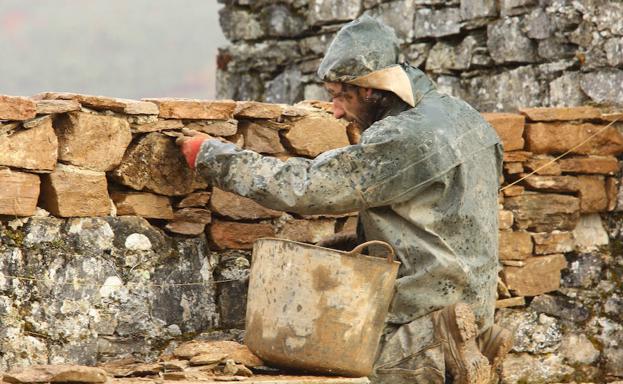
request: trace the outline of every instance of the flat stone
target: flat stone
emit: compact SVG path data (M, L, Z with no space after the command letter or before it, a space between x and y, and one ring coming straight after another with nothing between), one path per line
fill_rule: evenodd
M505 198L504 205L505 209L512 211L517 228L532 230L536 232L551 232L554 230L573 230L578 222L580 215L580 202L578 198L571 196L557 194L533 193L526 193L522 195Z
M526 301L524 297L519 296L517 297L513 297L505 299L496 300L495 307L497 309L503 308L518 307L522 307L526 305Z
M564 231L555 231L548 233L535 233L531 235L534 243L534 254L540 255L562 253L572 252L575 247L575 240L572 232Z
M502 260L523 260L532 256L533 250L533 241L530 233L522 231L499 231L499 258Z
M623 70L612 69L610 70L598 70L593 72L583 73L581 78L580 85L583 92L594 102L598 104L619 105L623 105L623 87L612 86L612 84L623 84Z
M252 101L238 101L234 114L235 117L240 118L276 119L278 118L283 114L284 106L278 104L264 103Z
M24 97L0 95L0 120L19 120L19 121L31 119L36 116L36 105L31 99Z
M588 106L584 106L580 107L566 107L534 108L522 108L518 111L525 115L530 121L562 121L575 120L598 119L601 115L601 111L596 108Z
M297 154L305 156L314 157L326 151L350 145L346 130L347 123L325 114L315 114L306 116L295 122L290 130L284 135L289 144Z
M147 114L158 115L158 108L156 104L149 102L102 96L88 95L84 95L73 93L64 93L46 92L34 96L39 100L74 100L85 106L95 110L108 110L116 112L134 115Z
M58 116L53 123L58 139L58 156L59 160L81 167L97 171L110 171L121 162L125 151L132 138L128 122L124 119L112 116L97 115L81 112L72 112Z
M580 190L580 182L577 177L571 176L547 176L531 175L523 180L521 183L529 190L534 190L550 192L576 192Z
M559 176L562 172L560 165L558 161L553 161L556 159L552 156L540 154L538 154L533 156L524 163L525 168L533 172L537 175L550 176Z
M500 0L499 3L501 16L508 16L522 14L528 12L532 6L536 5L537 1L535 0Z
M533 296L557 290L560 286L561 270L567 266L565 257L561 254L533 257L525 259L525 266L521 267L514 267L508 266L504 267L501 273L502 278L507 287L517 295L522 296Z
M277 231L276 237L300 242L315 243L335 233L336 221L335 219L324 219L308 220L292 219L284 222Z
M323 0L312 0L309 2L308 23L312 25L317 25L329 23L333 23L339 21L349 21L355 19L361 12L361 1L341 3L338 4L331 1Z
M218 249L252 249L254 241L260 238L267 237L275 237L275 232L271 224L263 223L244 223L214 220L209 229L209 233L213 242Z
M503 161L506 162L524 162L529 160L533 155L531 152L523 151L515 151L507 152L505 151L503 155Z
M81 169L70 165L57 164L56 170L49 174L42 175L41 186L41 201L42 207L54 215L62 217L81 217L110 215L111 205L107 189L106 173Z
M285 149L281 143L280 138L279 131L255 123L250 121L242 121L240 124L240 131L244 137L244 141L245 149L249 149L259 153L273 154L285 152Z
M435 9L427 8L420 8L416 11L414 31L415 38L439 37L457 34L461 31L461 17L459 8L452 7Z
M194 192L186 196L179 202L177 206L178 208L197 207L204 207L208 205L210 199L211 193L206 191L202 191L198 192Z
M228 355L222 352L203 352L205 353L200 353L194 356L190 360L190 365L196 366L199 365L207 365L212 364L219 363L227 359Z
M143 363L133 358L126 358L106 362L98 367L104 369L110 376L121 378L138 377L158 375L162 370L162 365L159 363Z
M487 46L491 56L496 63L504 63L508 62L521 63L530 63L536 61L536 47L534 42L526 36L521 27L521 20L516 17L510 17L497 20L487 25L487 37L488 35Z
M511 228L513 224L513 213L510 211L505 210L501 209L503 210L499 210L499 229L502 230L506 230Z
M219 120L211 121L207 120L203 121L195 121L187 122L185 125L186 128L209 134L209 135L224 136L231 136L236 134L238 129L238 121L231 119L229 120Z
M255 367L264 365L264 362L250 351L247 346L241 344L233 341L202 341L194 340L182 344L173 351L174 355L183 359L191 359L202 354L225 355L225 358L233 360L237 363L242 364L248 367Z
M164 219L172 219L174 216L170 201L168 197L144 192L128 192L112 191L111 197L116 207L118 216L133 215L149 218Z
M562 172L570 173L593 174L604 174L613 175L619 171L619 166L618 159L613 156L571 156L565 157L557 161Z
M15 171L6 168L0 170L0 214L11 216L31 216L35 214L38 199L40 190L40 180L38 175Z
M191 236L196 236L202 234L205 230L206 224L193 222L183 221L179 221L171 221L166 224L165 227L167 230L173 233Z
M593 134L603 127L602 126L586 123L581 124L559 123L535 123L526 125L526 146L529 151L536 153L543 153L547 154L558 153L563 153L570 150L589 138ZM623 137L615 127L610 127L580 146L572 150L571 153L589 155L617 155L623 153Z
M266 218L275 218L281 216L282 212L263 207L251 199L229 192L214 187L210 201L210 209L216 214L236 220L252 220Z
M7 134L6 136L0 134L0 165L40 171L50 171L54 169L57 160L58 148L58 142L52 124L51 118L47 117L45 118L36 120L36 125L26 129L17 130Z
M596 250L601 246L607 245L609 242L609 237L602 223L601 217L596 213L590 214L582 215L577 225L573 231L576 249L580 251L587 252Z
M209 224L211 221L211 213L209 210L202 208L183 208L175 211L174 216L175 221L183 221L193 223Z
M183 121L176 119L158 119L155 121L146 123L138 124L131 124L131 128L132 132L141 133L157 132L161 131L170 130L181 130L184 126Z
M159 98L155 99L145 99L143 100L155 103L159 108L159 116L163 118L184 119L203 119L226 120L233 118L233 114L236 107L236 102L229 100L203 100L193 99L171 98Z
M502 140L505 151L521 150L524 146L524 141L523 136L525 121L525 117L519 114L505 113L482 113L483 118L494 128Z
M577 176L580 201L580 209L582 213L601 212L607 211L608 205L608 197L606 189L604 176L595 176L582 175Z
M173 196L185 195L196 189L205 188L205 183L195 175L194 171L187 166L186 161L173 140L159 133L154 132L146 135L128 148L121 163L110 175L118 182L136 190L146 189L162 195Z
M7 373L3 376L3 380L9 383L18 384L43 383L50 382L55 383L66 382L89 383L104 383L107 379L105 371L99 368L74 365L62 365L34 365L27 367L16 368Z
M74 111L78 111L82 108L79 102L75 100L36 100L36 114L53 114L70 112Z

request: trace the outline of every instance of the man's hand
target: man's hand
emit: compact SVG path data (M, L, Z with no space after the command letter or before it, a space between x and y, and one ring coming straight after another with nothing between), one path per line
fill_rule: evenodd
M199 132L185 128L183 128L181 134L176 140L176 144L180 147L181 151L185 158L190 168L195 169L195 161L202 144L205 140L214 139L215 138L207 134Z

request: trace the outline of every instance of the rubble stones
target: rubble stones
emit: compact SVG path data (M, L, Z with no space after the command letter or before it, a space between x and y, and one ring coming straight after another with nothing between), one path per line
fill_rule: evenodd
M34 118L36 115L36 106L34 102L28 98L16 96L10 96L0 95L0 120L26 120Z
M52 127L52 118L46 117L37 121L35 126L28 129L23 129L15 131L5 136L0 133L0 166L8 166L26 169L45 171L49 171L53 170L57 161L58 149L58 141L56 136Z
M0 215L23 216L30 216L34 215L36 208L40 190L40 181L37 175L5 169L0 169Z

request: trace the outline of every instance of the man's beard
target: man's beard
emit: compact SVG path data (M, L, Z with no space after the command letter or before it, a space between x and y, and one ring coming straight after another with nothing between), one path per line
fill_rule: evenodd
M356 123L364 130L371 126L374 123L379 120L382 115L382 109L381 103L379 98L369 99L356 95L359 99L359 104L361 108L353 117Z

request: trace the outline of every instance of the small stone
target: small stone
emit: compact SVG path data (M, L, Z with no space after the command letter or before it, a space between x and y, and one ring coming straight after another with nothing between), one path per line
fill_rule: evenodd
M243 223L216 220L210 225L209 232L212 240L218 249L252 249L254 241L260 238L267 237L275 237L275 232L272 225L267 223Z
M508 266L504 267L501 275L503 280L509 289L519 296L533 296L557 290L560 286L560 271L567 266L566 260L564 256L560 254L555 255L532 257L525 260L525 266L521 267L514 267Z
M103 216L110 214L111 206L107 188L106 173L80 169L69 165L57 164L56 170L49 174L42 175L41 186L41 199L42 207L56 216L65 217Z
M504 163L503 168L505 172L509 175L522 173L524 171L523 164L524 163L514 162L506 162L508 163Z
M429 8L421 8L416 10L414 33L415 38L438 37L451 35L459 33L461 28L461 17L459 8L451 7L446 8L433 9Z
M182 119L202 119L225 120L233 118L233 114L236 107L236 102L229 100L219 100L215 101L177 98L160 98L156 99L143 99L155 103L159 108L159 117L165 118Z
M239 118L247 118L270 119L276 119L280 117L284 109L282 105L267 103L263 103L252 101L243 101L237 102L237 106L233 116Z
M190 359L201 354L221 354L226 355L226 358L232 360L236 363L242 364L248 367L255 367L264 365L264 362L252 353L245 345L232 341L202 341L194 340L182 344L174 350L174 355L179 358L186 359Z
M245 149L249 149L259 153L273 154L285 152L285 149L280 140L279 131L248 121L243 121L240 126L240 130L244 137Z
M524 34L521 27L521 22L519 18L515 17L510 17L497 20L487 25L487 46L493 59L497 63L504 63L509 62L522 63L530 63L536 61L536 47L533 41Z
M48 114L63 113L75 111L80 111L81 107L80 103L75 100L36 100L36 110L37 114Z
M578 198L571 196L555 194L533 193L526 193L519 196L507 197L504 202L504 208L513 212L515 223L519 229L523 229L532 230L538 232L551 232L554 230L573 230L578 222L580 215L580 204Z
M206 191L200 192L194 192L186 196L179 202L177 206L178 208L197 207L204 207L208 205L210 199L211 193Z
M207 120L203 121L194 121L186 123L185 127L188 129L194 130L212 135L219 136L231 136L236 134L238 129L238 121L231 119L230 120L218 121L220 120L211 121Z
M0 170L0 214L11 216L32 216L35 212L40 190L40 181L39 176L32 174L21 172L13 171L7 168Z
M235 220L242 220L268 218L275 218L281 216L281 212L264 207L252 200L227 191L214 187L210 201L210 209L215 213L222 216L228 217Z
M204 232L206 224L193 222L181 221L170 221L164 226L167 230L173 233L191 236L196 236L201 234Z
M116 207L118 216L131 215L135 215L147 218L166 219L173 219L173 213L169 198L168 197L144 192L126 192L112 191L111 197Z
M287 141L297 154L312 157L329 150L350 145L346 130L347 123L325 114L319 114L317 115L308 115L295 122L293 126L285 135Z
M595 155L617 155L623 153L623 137L616 128L610 127L588 140L589 137L603 127L588 123L579 124L561 123L535 123L533 124L527 124L525 137L528 150L535 153L542 153L546 154L559 153L563 153L571 149L573 154ZM576 148L575 147L587 140L589 141Z
M575 245L575 241L572 232L562 231L555 231L548 233L536 233L532 234L532 238L535 245L534 248L534 254L540 255L562 253L573 252Z
M573 235L575 239L575 245L578 250L586 252L596 250L598 247L609 244L609 238L607 233L602 224L601 217L596 213L590 214L582 215L573 231Z
M174 221L181 221L193 223L209 224L211 221L211 213L209 210L201 208L184 208L177 210L174 214Z
M564 337L559 351L569 364L582 364L587 365L595 363L600 356L600 352L595 348L590 340L583 334L569 334Z
M512 185L514 186L510 186L504 187L504 188L503 192L504 196L512 197L513 196L518 196L522 195L525 191L525 187L518 185Z
M499 258L502 260L521 260L526 259L532 256L533 248L533 241L530 233L521 231L500 231L499 240Z
M128 236L125 241L125 248L129 250L138 251L147 251L151 249L152 245L148 237L143 234L137 233L133 233Z
M596 174L606 174L613 175L619 171L618 159L613 156L571 156L562 158L558 161L561 171L569 173Z
M519 111L532 121L560 121L575 120L596 119L601 116L600 110L596 108L588 106L584 106L582 107L568 107L546 108L521 108Z
M0 165L42 171L49 171L53 170L57 162L58 148L58 142L52 124L52 119L48 117L36 120L36 125L27 129L17 130L5 136L0 133Z
M85 95L70 93L64 93L46 92L34 96L38 100L74 100L78 102L82 105L95 110L108 110L121 113L134 115L149 114L158 115L158 108L155 104L150 102L101 96Z
M510 229L512 227L513 223L513 215L511 211L504 210L500 210L499 213L499 229L504 230Z
M0 95L0 120L26 120L34 118L36 115L36 105L31 99L24 97Z

